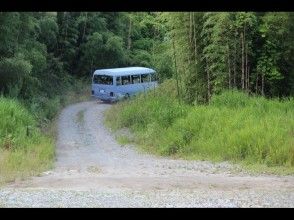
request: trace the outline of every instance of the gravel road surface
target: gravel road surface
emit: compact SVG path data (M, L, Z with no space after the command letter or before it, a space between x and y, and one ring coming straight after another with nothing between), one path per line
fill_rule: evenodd
M120 145L115 139L114 135L103 125L103 112L112 106L111 105L90 101L76 104L69 106L63 110L59 118L55 168L37 177L33 177L28 180L13 183L0 188L0 207L294 207L294 176L256 175L250 175L240 171L237 166L226 163L213 163L206 161L194 161L176 160L158 157L138 152L133 146Z

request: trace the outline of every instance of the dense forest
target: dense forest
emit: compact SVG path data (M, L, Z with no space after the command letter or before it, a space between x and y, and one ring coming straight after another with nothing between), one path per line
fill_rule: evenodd
M51 98L62 92L64 85L72 83L71 77L90 77L95 69L112 67L139 66L154 67L157 71L160 82L168 78L177 78L179 97L188 103L208 102L213 94L223 90L236 88L247 92L272 97L280 97L294 95L294 51L293 47L294 37L294 14L283 12L268 13L246 12L128 12L0 12L0 89L4 95L34 102L38 101L36 96Z

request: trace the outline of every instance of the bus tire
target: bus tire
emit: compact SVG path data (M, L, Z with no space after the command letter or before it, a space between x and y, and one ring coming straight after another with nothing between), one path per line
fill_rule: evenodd
M130 97L129 93L126 93L125 95L125 99L129 99Z

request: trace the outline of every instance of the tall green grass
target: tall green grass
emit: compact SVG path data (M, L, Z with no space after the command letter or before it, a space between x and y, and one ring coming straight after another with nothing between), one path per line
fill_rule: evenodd
M131 129L135 135L135 143L141 145L145 150L162 155L172 155L187 158L207 159L217 161L226 160L236 162L241 162L248 165L259 165L269 167L280 167L288 169L292 172L294 167L294 98L282 101L276 100L269 100L262 97L251 97L244 93L236 91L227 91L213 97L209 105L200 105L192 106L179 103L174 92L175 91L174 82L170 81L161 85L156 91L152 91L146 94L142 94L136 98L113 106L106 114L106 122L111 128L116 129L127 127Z
M0 96L0 171L0 184L8 181L12 181L18 178L24 178L28 176L36 174L43 170L50 168L52 165L52 160L54 156L54 144L52 140L41 133L37 127L37 123L32 115L21 103L16 100L8 99Z
M63 107L72 103L89 100L90 96L90 84L89 80L83 79L72 79L68 85L64 85L64 88L58 88L64 93L56 95L56 92L50 97L42 95L31 97L27 100L18 100L12 97L8 98L0 97L0 184L18 179L22 179L32 175L36 175L43 171L52 167L54 156L54 140L56 137L56 117Z

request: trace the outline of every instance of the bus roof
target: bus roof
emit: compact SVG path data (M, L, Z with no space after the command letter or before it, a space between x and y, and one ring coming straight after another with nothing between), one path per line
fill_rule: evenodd
M125 68L121 68L103 69L95 70L94 75L103 75L116 76L120 76L134 74L142 74L151 73L155 73L155 70L151 69L152 68L138 67L123 67Z

